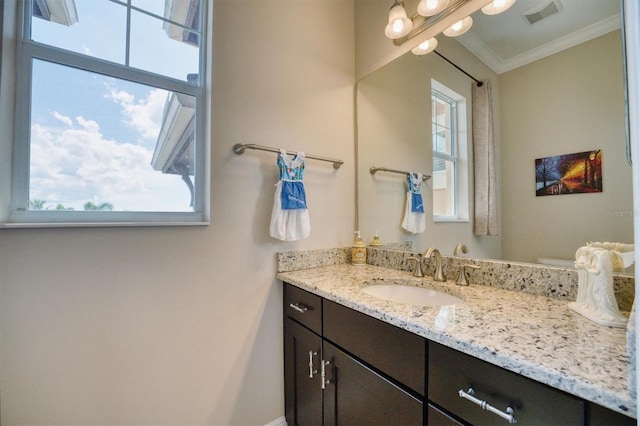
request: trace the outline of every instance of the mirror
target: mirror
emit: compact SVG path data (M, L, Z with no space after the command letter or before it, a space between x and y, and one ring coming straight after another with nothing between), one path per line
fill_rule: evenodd
M474 25L468 34L452 39L439 34L437 51L477 79L489 79L491 83L497 171L499 236L473 236L473 146L471 142L471 79L434 53L418 57L409 52L360 80L357 87L357 154L358 226L367 242L377 232L383 242L411 242L414 250L420 252L433 245L449 256L459 242L469 247L468 257L497 259L534 263L540 258L573 260L576 249L589 241L633 242L632 170L626 160L622 47L618 0L554 0L560 13L530 25L522 15L541 2L532 0L519 0L502 15L487 16L477 12L473 15ZM425 209L426 231L413 235L401 228L405 207L406 188L405 175L381 172L372 175L368 170L372 165L433 175L431 123L431 98L432 80L451 89L462 99L458 105L459 172L457 176L459 217L456 221L437 221L431 209L441 183L435 177L421 186ZM535 159L601 149L603 192L536 196ZM591 8L604 5L604 15L585 29L577 15L597 16ZM493 47L492 57L477 50L483 45Z

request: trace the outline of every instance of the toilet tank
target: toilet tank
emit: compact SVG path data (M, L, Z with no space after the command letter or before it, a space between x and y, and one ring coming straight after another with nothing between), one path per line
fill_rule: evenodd
M575 269L574 260L567 259L549 258L538 258L537 263L544 265L554 266L566 268L571 269Z

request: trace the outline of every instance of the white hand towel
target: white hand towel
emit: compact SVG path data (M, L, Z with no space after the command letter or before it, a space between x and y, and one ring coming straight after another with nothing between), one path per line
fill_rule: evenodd
M420 187L422 183L423 175L420 173L416 173L408 172L406 183L407 181L408 189L406 195L405 212L402 224L402 228L409 232L416 234L424 232L426 228L426 222L422 197L420 190Z

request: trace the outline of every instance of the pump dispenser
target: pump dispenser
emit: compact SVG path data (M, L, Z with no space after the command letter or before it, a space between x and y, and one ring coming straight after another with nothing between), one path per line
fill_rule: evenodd
M379 237L378 232L376 231L371 242L368 244L372 247L374 247L379 248L383 246L383 244Z
M360 231L356 231L355 234L356 235L355 240L352 246L352 265L360 266L366 264L366 246L361 237Z

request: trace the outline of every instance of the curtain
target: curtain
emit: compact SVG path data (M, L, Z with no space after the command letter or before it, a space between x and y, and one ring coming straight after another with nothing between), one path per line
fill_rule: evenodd
M472 85L472 118L474 165L475 199L474 220L474 234L478 236L498 236L497 199L497 183L495 161L495 149L493 127L493 119L490 80L482 80L482 86L478 86L474 81Z

